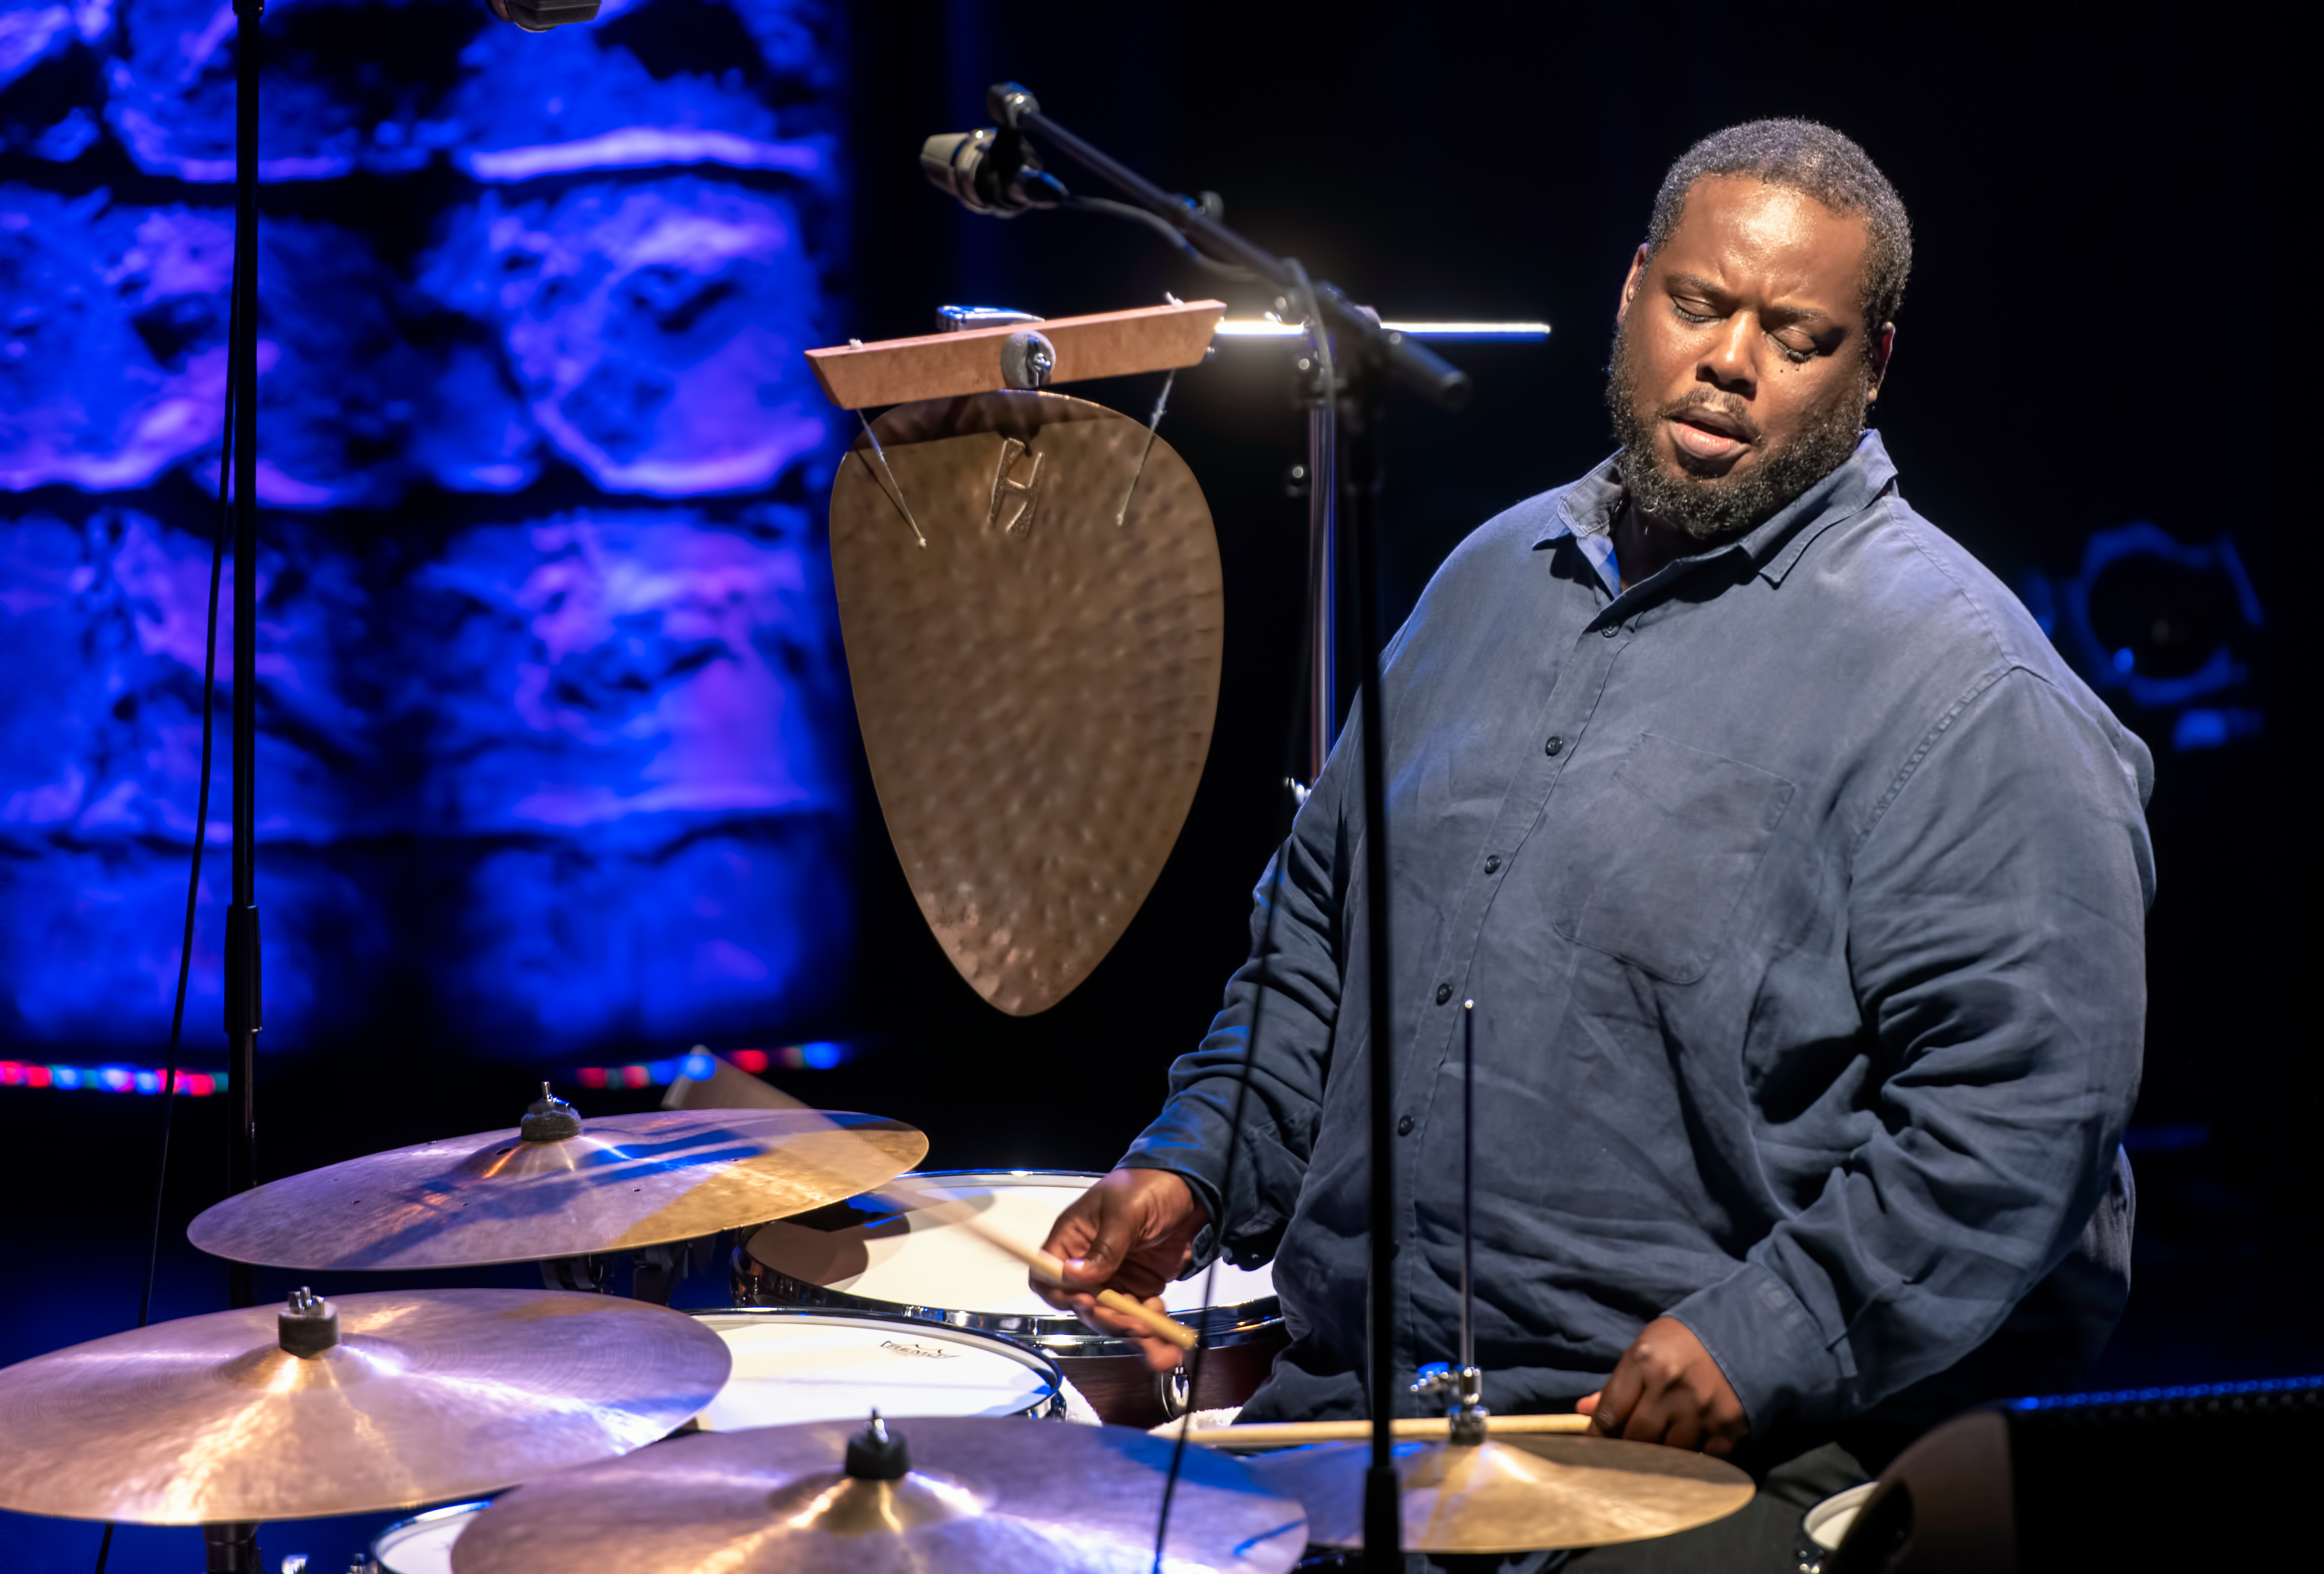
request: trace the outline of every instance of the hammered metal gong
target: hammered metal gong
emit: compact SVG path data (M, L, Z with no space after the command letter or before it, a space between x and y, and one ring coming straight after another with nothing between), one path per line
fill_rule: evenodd
M860 434L840 468L831 496L831 549L846 654L869 768L908 884L946 956L987 1002L1015 1016L1046 1010L1083 981L1115 943L1153 885L1185 819L1207 755L1221 681L1223 597L1216 534L1199 486L1182 458L1142 424L1097 404L1048 393L998 392L894 407L873 424L880 451Z

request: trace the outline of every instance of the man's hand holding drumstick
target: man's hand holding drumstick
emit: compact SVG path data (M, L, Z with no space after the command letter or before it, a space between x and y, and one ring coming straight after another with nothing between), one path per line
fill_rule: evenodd
M1162 1310L1161 1290L1186 1267L1194 1238L1208 1222L1207 1213L1181 1178L1166 1171L1139 1169L1112 1171L1060 1214L1044 1243L1044 1249L1063 1261L1067 1283L1060 1287L1034 1273L1028 1280L1033 1291L1052 1306L1074 1311L1098 1331L1137 1339L1151 1368L1169 1372L1185 1359L1185 1350L1096 1302L1096 1292L1111 1288L1139 1300L1157 1312Z

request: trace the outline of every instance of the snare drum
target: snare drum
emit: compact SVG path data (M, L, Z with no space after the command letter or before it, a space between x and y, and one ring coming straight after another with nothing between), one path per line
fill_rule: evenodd
M391 1524L370 1543L369 1574L453 1574L453 1545L476 1515L490 1506L489 1501L476 1501L435 1509Z
M703 1430L722 1430L813 1421L865 1420L873 1408L888 1418L985 1416L1045 1418L1063 1412L1063 1385L1057 1367L1041 1353L1016 1341L975 1330L939 1327L914 1319L846 1313L752 1308L690 1311L719 1335L733 1356L731 1377L697 1420Z
M1050 1357L1106 1422L1147 1428L1186 1411L1240 1406L1265 1379L1287 1339L1268 1270L1247 1271L1219 1264L1215 1303L1207 1317L1200 1393L1188 1395L1184 1371L1155 1376L1135 1341L1094 1331L1077 1318L1048 1306L1028 1289L1025 1266L966 1227L933 1219L924 1211L872 1211L868 1199L761 1227L734 1255L732 1291L738 1304L862 1310L1001 1335L1033 1345ZM1082 1171L927 1171L902 1178L918 1190L973 1202L993 1228L1030 1243L1044 1241L1057 1215L1101 1177ZM1163 1302L1173 1315L1192 1322L1202 1307L1204 1275L1166 1285Z

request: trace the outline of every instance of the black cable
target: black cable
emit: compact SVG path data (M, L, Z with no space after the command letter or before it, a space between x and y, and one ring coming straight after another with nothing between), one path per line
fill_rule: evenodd
M159 1242L161 1232L182 1029L194 942L202 858L207 835L214 732L215 670L222 569L230 511L228 503L235 403L234 380L229 367L224 403L217 523L214 531L202 696L202 727L198 806L179 968L161 1091L161 1136L147 1254L140 1292L136 1329L149 1325L157 1279ZM115 1525L106 1523L94 1574L105 1574ZM228 343L233 342L239 297L232 289Z
M1280 908L1284 866L1297 807L1286 788L1295 773L1308 707L1314 702L1308 692L1316 622L1322 597L1331 595L1331 587L1319 585L1320 572L1308 577L1294 701L1283 754L1284 810L1278 811L1278 836L1268 892L1268 908L1258 952L1259 961L1245 1053L1239 1069L1237 1093L1231 1116L1219 1203L1222 1211L1232 1206L1235 1177L1267 994L1265 973L1273 964L1275 925ZM1202 1366L1208 1342L1218 1262L1225 1253L1226 1219L1213 1220L1219 1234L1216 1252L1207 1267L1197 1327L1200 1334L1188 1366L1187 1413L1175 1441L1157 1520L1153 1574L1161 1574L1169 1518L1194 1412L1199 1404ZM1335 407L1338 385L1329 340L1305 272L1296 259L1286 259L1294 272L1299 291L1307 297L1308 319L1320 356L1322 394L1328 410ZM1336 486L1336 476L1310 475L1309 486Z
M1169 242L1184 257L1213 274L1235 282L1255 282L1260 276L1250 270L1218 261L1197 250L1185 234L1161 217L1139 207L1105 199L1074 196L1062 205L1072 210L1090 212L1132 220L1148 227Z

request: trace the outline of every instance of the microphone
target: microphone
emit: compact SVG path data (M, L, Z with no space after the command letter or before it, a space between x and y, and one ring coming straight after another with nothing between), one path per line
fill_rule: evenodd
M919 155L920 170L932 185L955 198L973 213L1006 219L1032 209L1055 208L1070 200L1069 193L1059 180L1042 167L1037 155L1015 128L984 128L972 132L940 134L926 139Z
M600 9L600 0L486 0L493 14L529 32L542 32L560 25L594 22Z

